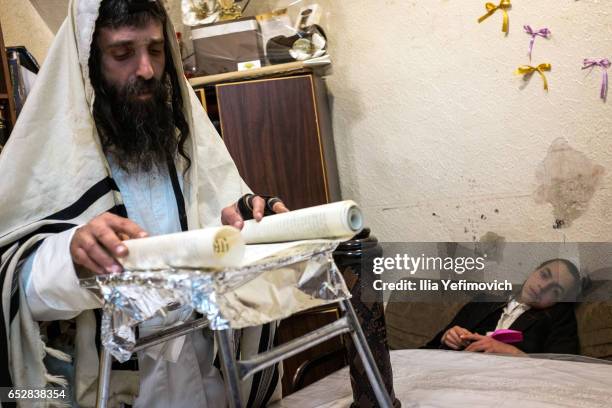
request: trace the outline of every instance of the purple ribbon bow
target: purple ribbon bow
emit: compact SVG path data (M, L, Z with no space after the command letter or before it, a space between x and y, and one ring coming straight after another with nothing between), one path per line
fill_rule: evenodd
M535 40L537 36L540 36L544 38L548 38L549 37L551 33L549 29L547 28L543 28L537 31L533 31L533 30L529 25L525 25L524 28L527 34L531 36L528 53L530 59L531 61L531 57L534 44Z
M608 75L607 70L612 64L609 60L605 58L598 60L584 58L583 65L582 69L592 68L596 66L600 66L603 70L602 84L601 89L600 96L605 102L606 98L608 89Z

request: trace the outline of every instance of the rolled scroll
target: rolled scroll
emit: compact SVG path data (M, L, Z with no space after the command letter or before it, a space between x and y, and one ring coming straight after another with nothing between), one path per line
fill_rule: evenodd
M176 268L221 269L231 267L240 267L253 262L279 254L291 247L299 246L300 241L327 239L343 241L349 239L361 231L363 227L363 215L354 201L342 201L264 217L259 223L254 220L246 221L242 232L230 226L217 227L123 241L128 249L128 256L119 259L125 269L135 271ZM261 244L280 243L275 245L244 245L249 244Z
M349 239L361 231L363 227L363 217L361 211L355 202L349 200L311 207L265 217L259 222L252 220L246 221L241 234L247 244L269 243L317 239L333 239L344 240Z
M239 230L233 227L226 226L202 229L138 239L123 241L129 252L127 256L119 259L125 269L132 270L156 270L172 268L219 268L237 266L241 264L245 248L244 241Z

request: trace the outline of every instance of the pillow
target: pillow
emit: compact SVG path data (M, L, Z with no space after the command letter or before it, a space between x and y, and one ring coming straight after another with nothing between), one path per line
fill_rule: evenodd
M576 309L576 317L578 325L578 334L580 341L580 353L585 356L608 359L612 359L612 302L611 301L589 302L579 304Z
M466 302L438 302L434 303L430 302L393 302L389 301L385 313L387 325L387 332L389 347L392 349L408 349L421 347L429 341L441 330L447 325Z

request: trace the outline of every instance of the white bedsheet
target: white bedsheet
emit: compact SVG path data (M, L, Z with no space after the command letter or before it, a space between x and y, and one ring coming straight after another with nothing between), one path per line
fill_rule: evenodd
M612 365L550 360L522 357L512 357L440 350L398 350L391 353L395 391L403 407L470 408L551 408L572 407L589 408L612 407ZM347 367L278 402L274 407L349 407L353 399Z

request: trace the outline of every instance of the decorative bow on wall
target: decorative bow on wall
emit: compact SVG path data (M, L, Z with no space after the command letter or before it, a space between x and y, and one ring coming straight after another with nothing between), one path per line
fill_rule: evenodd
M605 101L607 97L608 85L608 74L607 70L612 64L608 59L599 59L601 60L588 59L584 58L583 65L582 69L595 68L593 67L597 66L601 67L603 71L602 84L600 94L601 99Z
M487 13L479 18L478 21L480 23L495 13L498 9L503 11L503 19L502 32L508 34L509 30L509 18L507 10L511 8L511 0L501 0L497 6L489 2L485 4L485 8L487 9Z
M528 65L524 65L519 67L515 72L520 75L527 76L533 74L534 72L538 72L542 78L544 83L544 89L548 92L548 84L545 74L544 76L544 71L551 71L551 64L547 63L542 63L536 67Z
M525 25L524 28L527 34L531 36L531 38L529 46L528 53L531 62L533 48L535 40L537 36L540 36L544 38L549 38L550 34L551 34L550 30L547 28L543 28L537 31L534 31L529 25Z

